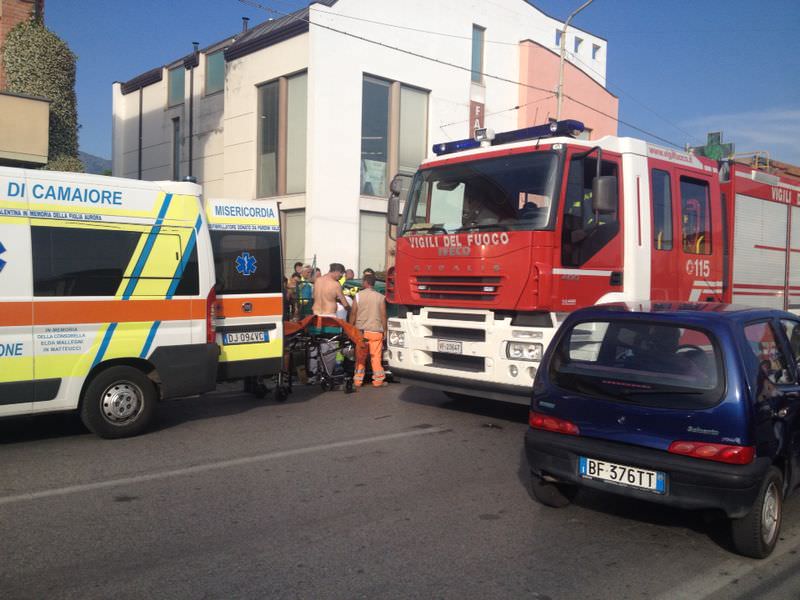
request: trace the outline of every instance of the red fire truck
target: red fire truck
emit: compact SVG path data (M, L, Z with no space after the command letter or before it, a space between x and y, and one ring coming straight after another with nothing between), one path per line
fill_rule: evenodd
M435 157L424 162L414 177L401 215L399 209L399 182L393 182L388 219L397 226L396 264L387 275L387 296L397 315L389 320L388 345L390 369L409 383L459 393L527 404L533 379L545 347L568 312L595 303L648 300L717 301L800 310L800 179L761 164L712 160L689 153L662 148L637 139L610 136L591 141L576 138L584 128L580 122L568 120L495 135L489 130L477 130L476 138L434 145Z

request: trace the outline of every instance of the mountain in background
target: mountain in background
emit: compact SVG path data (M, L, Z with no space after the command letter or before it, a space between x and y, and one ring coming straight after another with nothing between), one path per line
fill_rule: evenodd
M79 150L78 157L84 165L86 173L106 175L110 175L112 164L111 160L106 159L80 151Z

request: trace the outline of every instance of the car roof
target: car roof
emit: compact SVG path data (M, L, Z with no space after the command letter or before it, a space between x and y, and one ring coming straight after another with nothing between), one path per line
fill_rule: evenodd
M796 317L790 313L781 310L732 304L697 302L644 301L642 302L623 302L597 305L578 310L571 314L573 318L583 320L589 318L607 318L624 315L625 318L655 318L659 320L674 320L679 322L708 323L734 322L738 323L747 322L760 319Z

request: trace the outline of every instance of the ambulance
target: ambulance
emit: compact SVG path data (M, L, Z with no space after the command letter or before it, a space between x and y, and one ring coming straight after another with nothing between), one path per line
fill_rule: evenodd
M216 313L215 330L220 351L218 377L219 381L244 380L246 389L260 396L266 394L269 380L281 370L283 347L283 310L281 242L278 207L275 201L209 199L205 205L216 275Z
M198 186L192 183L152 182L87 175L0 167L0 417L77 410L86 426L101 437L116 438L139 434L152 422L156 401L214 390L220 352L214 331L215 285L214 259Z

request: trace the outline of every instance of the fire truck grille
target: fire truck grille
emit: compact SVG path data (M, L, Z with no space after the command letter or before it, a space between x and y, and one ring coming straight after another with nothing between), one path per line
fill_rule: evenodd
M431 329L431 338L451 340L485 342L486 336L485 330L481 329L472 329L452 327L434 326Z
M501 276L451 276L421 275L412 278L412 290L418 294L420 298L427 299L489 302L494 300L499 293L501 285Z

